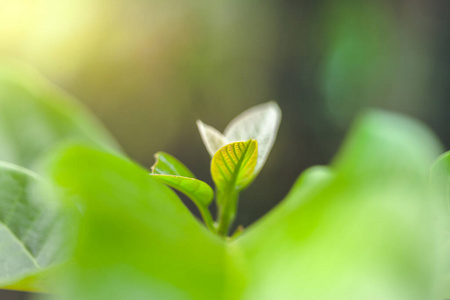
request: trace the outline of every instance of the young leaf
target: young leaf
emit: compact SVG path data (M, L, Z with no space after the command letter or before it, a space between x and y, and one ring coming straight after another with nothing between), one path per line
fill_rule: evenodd
M266 160L275 140L281 117L281 112L278 106L275 102L269 102L248 109L232 120L225 130L225 135L222 134L212 127L205 124L198 120L197 123L201 136L208 151L212 157L211 170L212 176L217 188L218 220L217 232L222 235L226 235L235 217L239 192L245 188L258 174ZM228 143L233 144L224 145Z
M213 230L213 222L212 217L208 209L209 205L213 199L214 193L211 187L205 182L195 179L194 175L187 167L174 157L164 152L159 152L155 154L156 163L152 167L152 176L159 181L181 192L190 198L197 206L207 226L211 230Z
M258 144L256 140L249 140L245 142L237 142L226 145L218 150L213 157L211 164L211 174L218 190L228 190L230 189L240 191L247 187L255 177L254 173L258 155Z
M177 159L171 155L167 153L163 152L158 152L154 155L155 159L155 163L151 169L153 174L167 175L182 176L191 178L195 178L194 174L183 164Z
M256 176L254 172L258 154L258 144L256 140L250 140L245 142L237 142L229 144L219 149L213 157L211 164L211 174L216 186L217 194L216 200L218 205L217 224L217 228L216 232L222 236L226 236L234 220L236 215L239 192L246 188Z
M27 170L9 163L0 162L0 282L0 286L22 290L36 290L36 283L39 279L41 273L57 263L64 257L63 236L64 238L63 223L64 217L57 203L53 201L43 181L33 173ZM27 281L22 279L30 277Z
M258 141L258 158L255 170L256 175L259 172L265 163L275 141L281 119L281 111L279 107L274 101L255 106L245 111L232 120L226 128L224 134L227 140L232 141L245 141L250 139L254 139Z
M178 176L168 175L154 174L150 174L155 178L161 182L169 186L178 190L183 193L187 196L195 203L207 207L211 202L213 198L214 194L213 190L209 185L202 181L193 178Z
M201 137L210 156L213 157L217 150L224 146L224 145L228 144L228 142L224 135L217 130L211 126L205 124L201 121L197 119L197 124Z
M258 174L265 163L275 141L281 118L281 111L279 107L274 101L255 106L243 112L230 122L223 135L214 128L198 120L197 123L202 139L212 158L217 150L229 143L254 139L258 141L258 157L255 169L255 174Z

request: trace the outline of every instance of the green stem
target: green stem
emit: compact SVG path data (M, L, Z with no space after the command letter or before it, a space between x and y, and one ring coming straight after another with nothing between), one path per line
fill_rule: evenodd
M217 222L217 233L223 236L227 236L230 228L236 216L238 197L239 193L231 188L226 190L218 190L216 194L217 196L218 215Z
M239 225L235 231L229 238L230 241L234 240L240 236L244 231L244 227L241 225Z
M216 227L215 229L214 224L212 216L209 210L206 206L201 205L197 205L197 207L199 210L200 214L201 214L205 224L210 231L212 232L216 232Z

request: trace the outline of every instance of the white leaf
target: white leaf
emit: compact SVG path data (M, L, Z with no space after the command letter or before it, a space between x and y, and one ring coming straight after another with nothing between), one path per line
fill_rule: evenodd
M197 120L197 125L202 139L209 154L210 154L212 158L214 155L220 148L229 143L225 137L224 135L214 128L206 124L199 120Z
M260 105L255 106L243 112L230 122L224 132L226 140L231 142L242 141L246 141L250 139L256 139L258 142L258 158L255 170L255 175L259 172L267 159L276 138L281 118L281 111L279 107L275 102L271 101Z

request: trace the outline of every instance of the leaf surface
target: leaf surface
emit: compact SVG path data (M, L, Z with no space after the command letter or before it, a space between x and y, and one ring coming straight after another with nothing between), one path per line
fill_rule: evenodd
M258 155L258 144L256 140L249 140L245 142L237 142L226 145L218 150L213 157L211 164L211 171L212 177L216 185L217 189L222 190L231 189L240 191L247 187L255 177L254 173Z
M450 151L441 155L434 163L432 167L431 174L432 183L439 189L439 195L441 199L442 208L444 208L450 214Z
M208 184L200 180L196 179L194 175L187 167L174 157L164 152L159 152L155 154L156 163L152 167L152 177L165 184L181 192L190 198L195 203L203 217L204 220L207 227L214 231L212 217L208 209L209 204L212 202L214 196L214 192Z
M213 157L217 150L218 150L225 145L229 143L225 136L216 129L213 127L206 124L199 120L197 120L197 126L199 130L201 137L210 156Z
M194 174L182 163L177 159L171 155L167 153L163 152L157 152L155 155L155 163L152 167L152 174L167 175L181 176L191 178L195 178Z
M431 163L440 150L440 145L431 133L419 123L399 115L374 111L366 114L357 121L345 144L329 168L312 169L301 176L286 199L265 217L249 228L235 242L243 250L240 260L245 260L249 278L244 299L316 299L320 300L333 299L383 299L402 300L443 299L445 295L439 294L437 282L442 279L438 265L447 264L447 258L437 256L441 229L436 222L435 199L429 197L428 174Z
M255 106L243 112L231 121L224 131L225 139L231 142L238 141L246 141L250 139L255 139L258 143L258 158L254 173L259 173L259 172L265 163L275 141L281 119L281 111L279 107L275 102L271 101L266 103Z
M193 202L199 205L206 206L206 207L210 204L214 197L214 193L211 187L206 183L202 181L192 178L179 176L167 175L156 174L152 174L152 177L165 184L180 191L190 198Z
M450 253L450 151L441 155L434 163L431 170L431 183L435 194L433 195L437 200L435 208L437 217L436 218L436 222L441 225L442 229L441 233L442 237L440 240L439 251L438 255L443 262L440 267L444 279L437 283L442 289L442 295L440 298L446 299L450 297L450 259L448 259L448 253Z
M65 258L64 235L64 217L59 204L55 202L45 184L34 173L9 163L0 162L0 286L21 290L37 290L42 291L43 284L35 285L42 272L55 265Z

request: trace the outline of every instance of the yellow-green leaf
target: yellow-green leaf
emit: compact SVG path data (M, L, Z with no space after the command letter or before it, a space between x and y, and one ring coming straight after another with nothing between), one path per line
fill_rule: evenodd
M240 191L247 187L254 178L256 165L258 154L258 144L256 140L252 139L245 142L234 142L223 147L218 150L213 157L211 165L211 171L212 177L216 185L219 190L231 189Z

